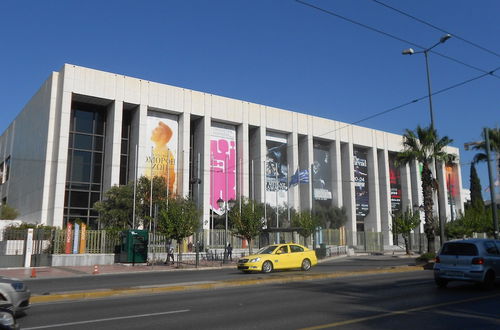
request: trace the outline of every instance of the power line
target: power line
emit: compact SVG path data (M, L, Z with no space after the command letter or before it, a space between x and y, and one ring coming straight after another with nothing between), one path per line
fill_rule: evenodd
M407 44L423 49L428 48L423 46L399 37L384 31L354 20L341 15L334 12L314 5L300 0L294 0L297 2L304 5L338 18L372 31L381 34L385 36ZM492 72L471 65L447 55L431 50L432 53L454 62L483 73ZM500 79L500 76L491 75L498 79Z
M437 30L444 33L451 34L454 38L458 39L486 52L498 57L500 57L500 54L497 53L489 49L488 49L466 39L448 31L416 17L403 11L393 7L387 4L377 0L371 0L374 2L387 8L397 12L412 19Z

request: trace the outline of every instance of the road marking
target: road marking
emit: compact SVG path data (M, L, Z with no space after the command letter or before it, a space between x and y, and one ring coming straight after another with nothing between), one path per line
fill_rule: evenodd
M466 299L436 304L413 308L408 309L399 311L390 312L371 316L348 320L342 321L326 324L309 327L300 329L301 330L313 330L331 328L357 323L359 323L371 320L378 319L386 317L407 314L414 312L421 311L429 309L457 304L464 303L492 298L500 296L500 294L495 294L493 295L485 296Z
M138 318L154 316L171 314L182 313L190 311L191 310L178 310L176 311L168 311L166 312L152 313L135 315L119 317L107 318L93 320L73 322L64 323L48 325L35 327L23 328L24 330L37 329L42 329L59 327L63 327L77 325L95 323L102 322L119 320L126 319Z

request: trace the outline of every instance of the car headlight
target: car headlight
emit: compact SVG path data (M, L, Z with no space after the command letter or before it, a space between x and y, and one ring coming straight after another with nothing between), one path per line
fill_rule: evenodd
M1 311L0 314L0 325L5 326L12 327L15 325L15 321L13 315L10 313Z
M15 289L14 290L18 292L25 291L25 286L23 282L13 282L12 284L11 282L11 286Z
M261 258L259 257L255 258L254 258L249 261L252 263L260 261Z

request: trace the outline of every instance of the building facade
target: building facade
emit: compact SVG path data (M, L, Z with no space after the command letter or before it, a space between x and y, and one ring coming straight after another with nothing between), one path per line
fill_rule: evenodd
M205 230L213 227L212 214L224 214L217 201L226 201L244 196L273 206L290 207L300 210L309 209L314 205L345 207L348 215L347 230L354 238L357 231L384 232L384 245L392 245L391 216L395 211L422 204L419 164L398 167L394 163L395 154L402 149L402 136L299 113L72 65L65 64L59 72L54 71L0 138L0 201L18 209L21 220L63 227L69 221L80 219L96 228L99 214L92 207L111 186L125 184L139 175L166 177L170 193L191 196L203 211L202 223ZM450 219L463 209L460 166L455 165L450 167L440 166L439 185L447 189L439 192L439 204L443 215ZM449 147L447 151L458 155L458 148Z

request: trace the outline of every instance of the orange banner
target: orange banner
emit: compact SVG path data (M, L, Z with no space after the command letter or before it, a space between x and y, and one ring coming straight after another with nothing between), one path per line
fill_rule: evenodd
M71 254L72 250L72 224L68 222L66 230L66 234L65 249L65 253L67 254Z
M86 251L86 224L82 222L81 227L80 241L79 252L80 254L84 254Z

